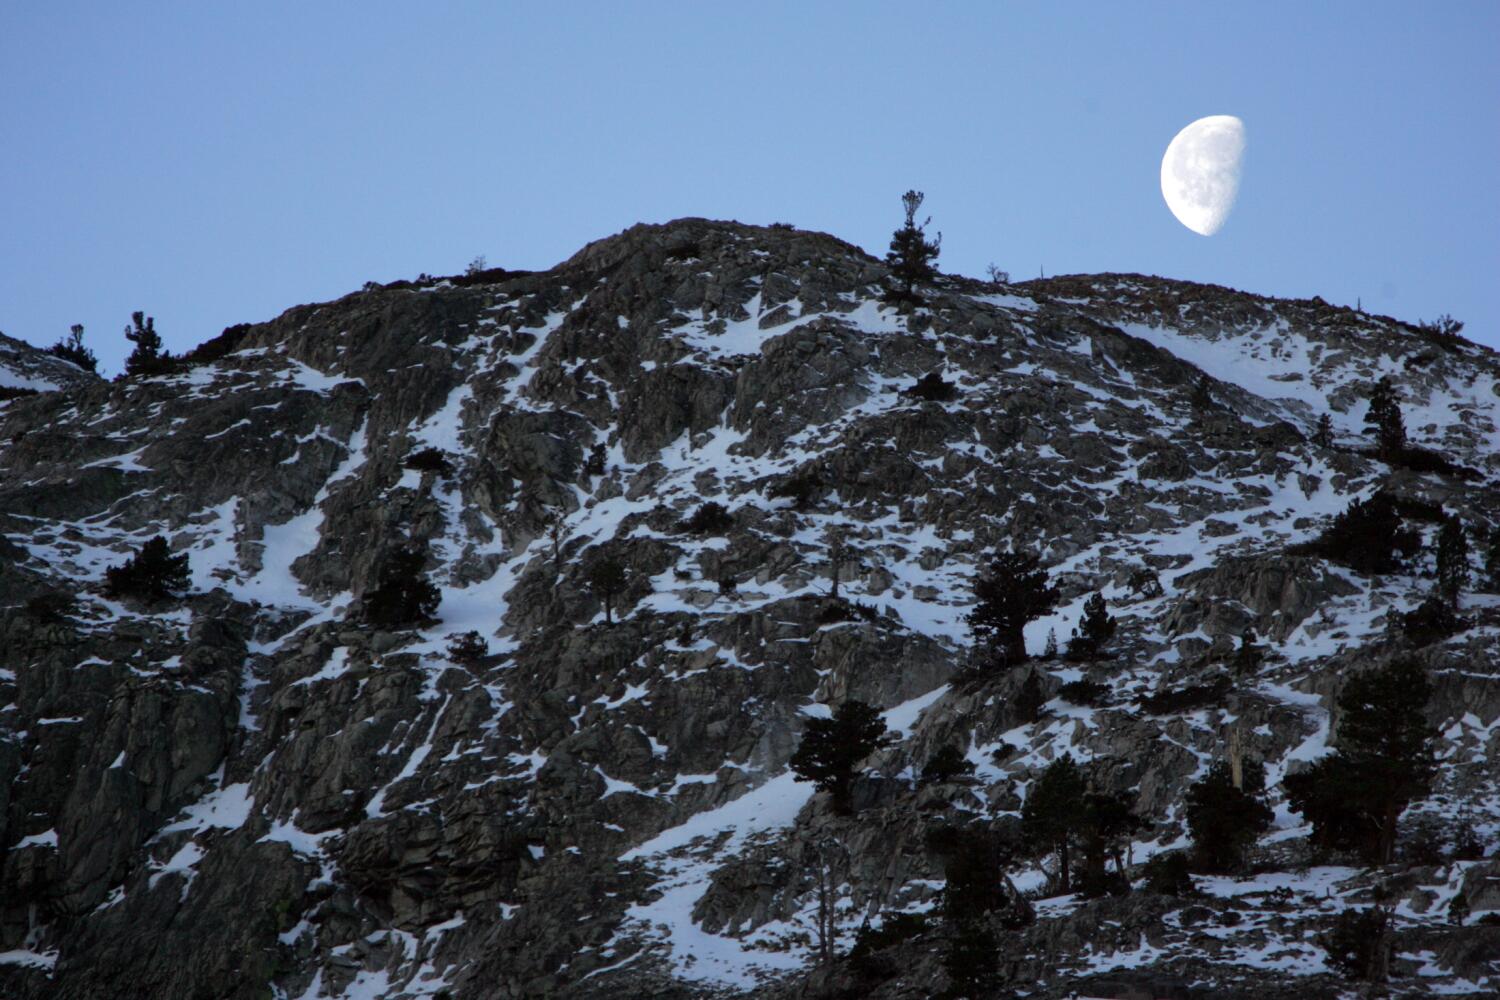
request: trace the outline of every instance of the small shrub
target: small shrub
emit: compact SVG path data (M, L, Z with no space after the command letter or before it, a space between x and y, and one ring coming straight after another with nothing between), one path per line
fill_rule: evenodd
M77 601L72 593L55 590L36 594L25 603L25 614L36 622L46 624L57 624L64 621L77 610Z
M22 387L0 386L0 401L6 401L21 398L36 396L40 394L38 390L32 388Z
M606 471L606 451L603 444L597 443L592 447L583 467L583 475L591 477L602 477Z
M715 501L704 502L691 516L680 522L680 529L687 533L699 535L722 535L734 527L734 518L723 505Z
M1315 555L1366 574L1388 573L1398 568L1400 557L1412 555L1421 544L1417 532L1404 528L1401 514L1394 499L1383 491L1363 500L1354 500L1316 539L1291 548L1292 553Z
M824 605L817 618L818 624L831 624L859 620L874 622L879 619L879 612L874 606L857 601L849 601L842 599L835 599Z
M887 977L895 971L893 963L881 959L879 953L918 937L929 929L929 917L923 913L892 913L885 915L879 928L864 925L857 931L854 944L849 954L850 967L855 974L865 979L878 979Z
M1423 646L1444 640L1468 628L1471 623L1455 614L1448 604L1436 597L1428 597L1415 609L1400 616L1399 627L1401 634L1414 645Z
M165 538L159 535L146 541L137 554L121 565L106 569L104 594L110 598L131 597L150 601L170 598L187 587L190 579L188 554L173 556Z
M959 398L959 393L955 384L944 380L937 372L931 372L921 377L914 385L902 390L902 395L927 401L942 402L952 402Z
M1404 444L1389 456L1391 463L1413 472L1442 474L1472 479L1477 473L1465 466L1455 463L1440 453L1419 446Z
M422 472L428 472L445 477L452 474L452 466L445 452L435 447L428 447L408 455L403 464L405 468Z
M485 658L489 656L489 646L478 631L450 634L446 652L447 658L455 664L471 670L480 665Z
M238 349L253 328L253 324L243 323L227 327L218 335L198 345L182 355L181 360L186 365L204 364L219 360L231 354Z
M83 346L83 338L84 328L82 324L73 324L69 337L62 339L47 349L48 353L70 362L87 371L97 373L97 357L91 350Z
M441 600L440 591L425 577L426 550L416 545L404 545L390 554L381 570L377 587L365 595L363 611L365 620L373 625L388 628L400 628L420 626L430 621Z
M1109 615L1102 594L1096 593L1086 601L1079 625L1074 631L1067 650L1067 659L1074 661L1094 659L1100 656L1104 645L1113 637L1117 627L1115 619Z
M721 595L730 596L737 594L737 579L731 574L725 574L720 577L717 582L718 589Z
M971 776L975 770L975 766L956 745L949 744L942 747L928 760L921 771L920 780L926 784L950 782L959 778Z
M1220 704L1228 694L1232 686L1228 677L1220 677L1207 684L1191 685L1177 689L1152 693L1141 697L1140 704L1150 714L1175 714Z
M797 510L804 511L814 504L821 493L823 484L814 470L808 470L795 473L772 486L767 494L770 499L790 499Z
M1085 679L1063 684L1059 690L1059 695L1067 701L1076 705L1092 707L1098 707L1106 702L1109 690L1105 684Z
M1196 891L1186 854L1178 851L1155 855L1146 865L1146 887L1149 892L1162 895L1179 896L1193 895Z
M1319 937L1319 943L1328 954L1328 963L1348 978L1380 983L1386 979L1393 943L1389 934L1389 914L1383 908L1374 907L1369 909L1344 911L1336 917L1331 928Z

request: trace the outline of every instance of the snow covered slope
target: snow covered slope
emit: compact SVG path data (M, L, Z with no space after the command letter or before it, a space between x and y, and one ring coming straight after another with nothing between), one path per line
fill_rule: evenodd
M950 277L910 314L880 303L881 263L824 234L686 219L601 240L547 273L367 290L245 329L221 359L167 375L17 399L0 414L0 991L20 996L181 995L319 997L836 995L927 996L944 987L941 930L902 946L899 974L861 983L846 961L814 972L819 865L832 873L837 949L846 953L860 925L933 909L946 878L933 830L964 824L1011 832L1032 779L1063 752L1136 801L1135 865L1186 844L1182 794L1236 736L1267 768L1278 825L1257 847L1254 877L1200 879L1203 898L1050 896L1037 862L1019 853L994 874L1035 921L999 931L1009 980L1037 997L1199 985L1293 997L1337 983L1313 937L1339 909L1365 901L1381 875L1311 853L1279 778L1329 751L1333 697L1348 672L1405 653L1420 658L1437 690L1427 714L1445 732L1439 790L1407 814L1410 843L1425 824L1436 847L1396 870L1399 992L1483 992L1496 986L1484 928L1449 928L1448 903L1463 892L1477 915L1498 907L1495 860L1451 856L1460 823L1493 849L1500 834L1496 723L1500 723L1500 596L1479 586L1479 555L1456 635L1415 645L1396 626L1431 591L1436 509L1459 518L1476 544L1500 527L1500 358L1378 316L1138 276L1078 276L1004 287ZM1026 630L1031 654L1069 634L1090 594L1102 593L1120 626L1106 659L969 676L972 582L992 551L1036 551L1063 594L1058 609ZM786 770L806 722L851 697L877 705L901 740L868 760L849 819ZM1401 497L1425 543L1397 572L1374 578L1293 550L1377 488ZM190 560L188 596L151 605L104 596L103 573L159 533ZM1394 468L1367 453L1361 398L1383 373L1400 386L1410 440L1451 463L1440 473ZM426 625L378 629L363 613L396 551L417 547L440 600ZM922 783L923 762L953 744L976 766L971 781ZM625 570L609 614L590 580L606 560ZM451 636L474 630L489 653L460 664L447 651ZM1081 678L1106 685L1098 705L1078 706L1058 693ZM1247 626L1266 650L1251 671L1230 669ZM908 390L934 372L956 389L950 401L922 400ZM687 522L706 503L722 504L729 523L695 532ZM61 589L77 606L49 615L32 598ZM838 599L831 596L834 536L843 537ZM1157 696L1200 691L1167 713ZM1335 440L1310 440L1325 412Z

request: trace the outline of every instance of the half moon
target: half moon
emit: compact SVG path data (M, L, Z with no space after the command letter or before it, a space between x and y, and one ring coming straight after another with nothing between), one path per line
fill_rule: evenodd
M1200 118L1181 130L1169 144L1161 164L1161 190L1167 205L1177 219L1190 230L1210 237L1223 226L1236 200L1246 142L1245 128L1241 120L1228 114Z

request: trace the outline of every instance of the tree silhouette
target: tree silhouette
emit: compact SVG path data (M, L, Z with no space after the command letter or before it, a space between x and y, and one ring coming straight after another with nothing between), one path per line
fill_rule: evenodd
M924 230L930 218L919 224L914 220L924 198L923 193L910 189L902 198L905 214L905 224L894 232L886 258L890 271L885 299L892 304L920 304L921 298L916 291L918 286L932 283L938 274L933 264L939 254L941 233L936 240L927 241Z
M186 553L173 557L165 537L157 535L145 542L137 554L122 565L106 568L104 595L111 597L132 597L148 600L166 599L189 585L189 558Z
M48 352L72 363L88 371L97 373L97 357L92 351L83 345L84 326L80 324L73 324L70 330L70 335L48 348Z
M1313 825L1313 843L1327 847L1358 850L1369 862L1388 863L1393 853L1399 816L1411 801L1429 793L1436 768L1435 746L1437 731L1422 714L1433 690L1422 666L1414 660L1402 659L1352 677L1338 699L1337 751L1302 772L1287 776L1283 782L1290 808L1303 814Z
M1071 845L1084 820L1086 784L1083 774L1071 757L1065 754L1048 766L1032 783L1022 809L1022 831L1027 840L1036 847L1058 856L1058 869L1055 879L1060 892L1071 892Z
M624 566L611 556L605 556L594 563L587 573L587 583L592 593L603 603L606 617L606 623L612 623L613 599L624 591L628 583L628 579Z
M387 556L379 575L377 587L363 597L363 615L370 624L387 628L418 627L430 621L441 600L440 592L427 578L424 570L427 552L423 546L408 544L398 548Z
M983 643L992 662L998 660L1000 666L1014 666L1027 660L1023 629L1027 623L1052 611L1059 596L1057 589L1049 585L1046 573L1035 554L1010 552L994 554L983 574L975 582L976 605L967 617L977 647Z
M1469 563L1469 545L1462 524L1455 518L1449 518L1443 524L1438 536L1437 547L1437 592L1450 608L1456 608L1463 589L1468 585L1470 572Z
M1205 777L1191 786L1186 796L1186 817L1199 867L1211 872L1231 872L1240 866L1246 849L1269 828L1275 816L1264 800L1264 765L1254 761L1243 768L1241 787L1235 786L1229 761L1220 760L1213 763Z
M1399 456L1405 446L1406 436L1398 395L1391 377L1385 374L1372 386L1369 398L1369 407L1364 419L1367 427L1376 437L1378 455L1388 460Z
M1098 657L1103 646L1116 632L1116 621L1108 614L1102 594L1096 592L1085 603L1079 626L1074 632L1068 647L1068 658L1076 660L1092 659Z
M830 793L835 812L843 816L852 812L851 791L856 764L891 742L879 711L866 703L852 699L842 703L828 719L810 719L801 743L789 762L798 781L811 781L818 790Z
M132 313L132 324L125 327L124 337L136 345L126 361L125 376L158 374L172 370L171 357L163 349L163 342L154 328L154 318L145 316L141 310Z

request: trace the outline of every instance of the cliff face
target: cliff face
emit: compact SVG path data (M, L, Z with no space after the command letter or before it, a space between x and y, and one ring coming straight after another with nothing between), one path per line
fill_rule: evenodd
M1339 909L1366 901L1382 873L1307 861L1306 826L1284 807L1279 778L1327 751L1332 701L1348 672L1409 652L1427 666L1444 743L1437 792L1408 811L1403 829L1500 836L1500 598L1475 581L1463 599L1464 630L1424 646L1395 626L1432 588L1434 519L1408 518L1426 544L1396 572L1373 578L1290 549L1379 487L1420 511L1441 506L1479 540L1500 527L1500 358L1382 317L1135 275L1076 276L1004 287L947 277L916 313L880 306L881 262L827 235L686 219L600 240L549 272L422 287L375 288L241 330L222 357L164 377L74 384L0 407L0 994L22 997L506 996L930 995L945 984L937 936L901 944L886 975L860 981L844 962L814 970L818 870L831 872L843 950L862 922L931 907L946 878L931 829L966 822L1009 831L1032 778L1061 752L1095 764L1096 781L1133 796L1146 825L1131 847L1135 862L1183 842L1183 793L1236 732L1247 754L1266 762L1278 827L1256 847L1256 880L1200 879L1203 897L1041 898L1042 872L1019 855L997 874L1018 919L998 923L1004 976L1047 995L1143 988L1186 997L1189 983L1295 997L1336 982L1310 938ZM1035 655L1052 629L1065 643L1088 595L1101 591L1120 626L1105 658L966 677L973 578L989 552L1012 546L1041 554L1063 602L1026 634ZM1438 852L1386 872L1398 896L1397 989L1495 989L1500 927L1447 927L1448 903L1463 893L1476 914L1500 907L1494 860L1451 861ZM852 697L880 707L901 741L868 760L847 818L785 769L807 720ZM360 614L393 551L414 543L442 600L429 627L383 631ZM191 560L188 596L149 604L103 596L102 575L158 533ZM1368 454L1363 396L1384 373L1399 385L1410 439L1453 465L1435 473L1393 467ZM947 744L967 750L973 779L917 782L922 763ZM609 623L589 573L608 558L626 570ZM693 534L682 522L709 500L728 508L732 526ZM489 654L461 666L447 656L448 636L475 629ZM1062 683L1088 678L1107 687L1088 709L1057 696ZM954 387L952 400L924 400L905 391L932 372ZM1265 648L1257 666L1229 669L1247 626ZM1211 692L1173 712L1147 696L1193 687ZM841 532L840 597L830 598L831 528ZM28 600L61 589L77 604L47 615ZM1034 721L1023 705L1028 684L1046 700ZM1321 414L1332 418L1332 442L1311 442Z

